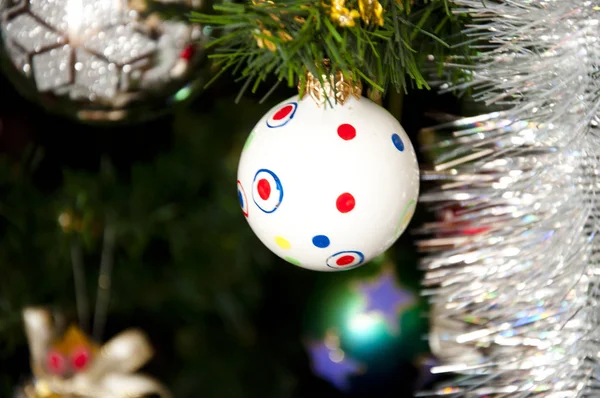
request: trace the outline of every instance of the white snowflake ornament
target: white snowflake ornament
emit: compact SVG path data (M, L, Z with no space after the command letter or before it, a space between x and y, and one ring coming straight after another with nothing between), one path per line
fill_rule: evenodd
M405 230L413 215L419 191L419 170L414 150L404 130L395 118L383 108L366 98L349 98L345 103L326 107L320 106L309 95L301 99L296 96L277 105L262 118L248 138L240 159L238 174L238 195L243 212L256 235L274 253L291 263L304 268L320 271L337 271L355 268L368 262L389 248Z

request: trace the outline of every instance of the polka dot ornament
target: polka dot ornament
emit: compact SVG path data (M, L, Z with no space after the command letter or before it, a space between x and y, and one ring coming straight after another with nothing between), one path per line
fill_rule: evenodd
M388 249L406 229L413 215L419 191L419 172L415 152L408 137L396 119L384 109L366 98L351 98L343 105L320 107L308 96L301 100L296 96L276 106L264 116L254 128L242 153L238 170L238 197L242 211L253 231L269 249L286 261L297 266L318 271L341 271L355 268L367 263Z

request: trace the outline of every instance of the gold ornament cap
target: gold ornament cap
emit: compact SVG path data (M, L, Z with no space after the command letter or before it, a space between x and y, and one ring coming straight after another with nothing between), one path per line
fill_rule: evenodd
M305 82L300 81L298 85L299 91L304 94L308 94L315 102L319 107L330 101L337 104L344 105L351 96L359 100L362 94L362 84L360 80L355 80L350 76L345 76L341 70L330 71L330 64L329 60L324 60L323 64L328 73L322 75L320 80L309 71L306 72Z

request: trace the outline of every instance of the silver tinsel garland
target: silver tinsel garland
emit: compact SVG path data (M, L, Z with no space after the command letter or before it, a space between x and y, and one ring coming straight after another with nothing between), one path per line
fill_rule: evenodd
M423 131L435 140L423 149L435 159L434 169L424 172L424 180L434 186L422 195L421 201L437 212L452 210L452 218L424 225L420 232L428 236L419 245L427 254L423 262L425 294L432 298L430 347L443 363L432 371L455 375L423 396L518 398L575 398L600 396L600 323L598 303L600 275L598 230L600 174L598 124L600 56L600 1L574 0L455 0L456 12L467 13L473 18L465 33L471 39L468 44L481 50L473 67L452 63L446 67L467 69L473 79L442 87L446 90L474 89L476 99L503 110L457 121Z

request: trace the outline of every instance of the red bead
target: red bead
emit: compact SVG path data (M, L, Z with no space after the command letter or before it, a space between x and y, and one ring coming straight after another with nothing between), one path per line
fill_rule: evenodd
M61 375L65 373L66 368L65 359L61 353L57 351L49 351L47 358L47 366L49 371L54 374Z
M71 363L74 368L78 371L83 370L88 364L91 358L91 354L88 349L84 347L77 350L71 355Z
M188 61L190 60L194 53L194 46L192 45L188 45L188 46L184 48L180 54L180 59L182 59Z

